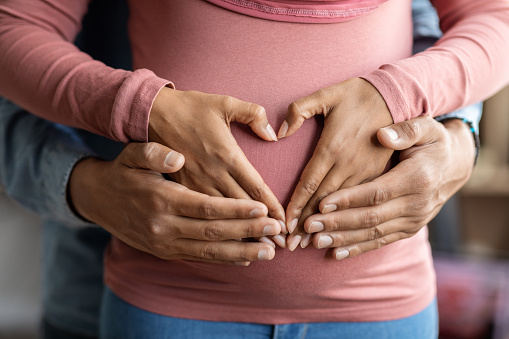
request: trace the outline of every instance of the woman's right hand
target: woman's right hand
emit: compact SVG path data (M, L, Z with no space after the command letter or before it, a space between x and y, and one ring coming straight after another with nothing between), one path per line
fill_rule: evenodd
M284 223L285 219L285 212L278 200L246 157L238 145L229 128L230 122L235 121L248 124L257 135L266 141L277 141L276 134L268 122L264 108L258 105L242 101L229 96L207 94L194 91L180 91L164 87L157 96L151 109L149 123L149 141L153 141L166 145L184 155L186 161L184 167L176 173L171 174L172 179L190 189L210 195L241 199L253 199L261 202L267 206L271 217Z

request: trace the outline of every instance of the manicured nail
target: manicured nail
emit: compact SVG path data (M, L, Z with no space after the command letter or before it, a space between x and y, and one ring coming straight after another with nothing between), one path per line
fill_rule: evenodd
M302 239L301 243L300 244L301 248L305 248L311 243L313 234L306 234Z
M272 238L273 240L279 247L284 248L286 247L286 237L282 235L277 235Z
M279 232L276 231L275 225L269 224L271 225L266 225L263 230L263 235L275 235L279 233Z
M298 219L294 219L289 223L288 227L288 231L290 234L293 233L293 232L296 228L297 227Z
M280 220L277 221L280 223L281 227L281 233L286 234L288 233L288 231L286 227L286 223L285 225L284 221Z
M174 151L170 151L170 153L168 153L165 159L165 164L168 166L172 167L176 165L179 161L181 156L182 156L181 154Z
M388 127L384 128L383 129L389 136L392 141L394 141L398 139L399 137L398 133L393 129Z
M235 262L235 265L242 266L247 266L251 263L249 262Z
M337 210L337 205L333 204L327 204L329 205L325 205L322 211L322 214L324 214L332 212L336 210Z
M270 124L269 124L266 126L266 130L270 137L273 141L277 141L278 139L275 132Z
M261 237L259 241L262 242L266 243L270 245L275 249L276 248L276 244L271 240L269 238L264 236L265 237Z
M278 138L280 139L285 137L288 130L289 125L287 121L285 120L282 124L279 130L278 134Z
M262 217L267 215L267 210L263 208L254 208L256 209L251 210L249 214L249 215L251 218Z
M270 251L266 249L263 249L259 251L258 255L258 259L261 260L271 260L271 256Z
M308 233L316 233L324 230L324 225L322 222L318 221L314 221L310 224Z
M348 250L344 249L340 250L339 249L336 253L336 260L341 260L347 258L350 254L350 252Z
M331 237L328 235L320 235L320 237L318 243L318 248L326 248L332 245L333 241L332 237Z
M299 245L302 239L303 238L299 235L295 235L297 236L293 236L288 242L288 248L290 251L294 251Z

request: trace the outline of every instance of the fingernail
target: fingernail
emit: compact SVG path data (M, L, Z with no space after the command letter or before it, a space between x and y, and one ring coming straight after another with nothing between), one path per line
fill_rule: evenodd
M318 248L324 248L328 247L332 245L333 241L332 237L331 237L328 235L321 235L318 242Z
M278 139L274 130L270 124L269 123L266 127L266 130L270 137L273 141L277 141Z
M350 254L350 252L348 250L344 249L337 251L336 256L336 260L341 260L347 258Z
M394 129L386 127L388 128L383 128L385 132L389 135L390 139L394 141L398 139L399 137L398 133L394 130Z
M286 227L286 223L285 225L284 221L280 220L277 221L280 223L281 227L281 231L283 234L287 234L288 232L287 228Z
M294 219L289 223L288 227L288 231L290 234L293 233L293 232L296 228L297 227L298 219Z
M318 221L314 221L310 224L308 233L316 233L324 230L324 225L322 222Z
M313 234L306 234L302 239L301 243L300 244L301 248L305 248L311 243Z
M242 266L247 266L251 263L249 262L235 262L235 265Z
M288 248L290 251L294 251L298 246L300 243L302 239L303 238L299 235L295 235L297 236L293 236L288 242Z
M280 232L276 232L275 226L271 224L272 225L266 225L263 230L263 235L275 235L279 233Z
M165 163L166 165L171 167L175 166L178 162L181 156L182 155L174 151L170 151L170 153L168 153L165 159Z
M322 214L324 214L332 212L336 210L337 210L337 205L333 204L327 204L329 205L325 205L322 211Z
M253 218L258 217L262 217L267 215L267 211L261 208L256 208L252 210L251 210L249 214L249 216Z
M262 242L266 243L270 245L275 249L276 248L276 244L271 240L268 238L264 236L265 237L261 237L259 241Z
M285 248L286 246L286 237L282 235L277 235L272 238L276 244L282 248Z
M288 130L289 125L287 121L285 120L282 124L279 130L278 134L278 138L280 139L285 137Z
M258 255L258 259L261 260L271 260L271 256L270 251L266 249L263 249L259 251Z

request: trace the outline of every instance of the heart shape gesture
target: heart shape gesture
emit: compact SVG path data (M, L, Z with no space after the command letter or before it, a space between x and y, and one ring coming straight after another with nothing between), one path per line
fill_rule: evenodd
M305 120L319 114L324 115L324 127L313 155L304 170L292 196L286 212L287 229L291 234L287 239L288 249L293 250L300 244L305 248L311 241L312 233L323 231L323 224L306 222L307 218L319 212L318 206L322 199L339 190L373 180L382 174L393 152L392 150L384 147L378 142L376 135L379 128L387 126L393 123L391 115L381 95L369 82L359 78L353 78L327 88L319 90L290 104L286 118L277 134L281 138L290 136L298 130ZM325 248L333 245L324 240L316 244L318 248ZM330 207L325 205L320 212L328 212Z

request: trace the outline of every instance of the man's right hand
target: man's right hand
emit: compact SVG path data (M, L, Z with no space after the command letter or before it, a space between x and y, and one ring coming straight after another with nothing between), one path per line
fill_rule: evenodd
M149 124L149 141L154 141L172 148L185 156L186 164L180 171L170 176L177 182L193 190L213 196L221 196L240 199L253 199L261 202L267 206L269 215L284 224L285 212L278 200L246 157L231 133L229 126L232 121L248 124L255 133L264 140L271 141L277 140L274 130L269 125L264 107L255 104L242 101L229 96L215 95L192 91L179 91L164 87L157 96L151 110Z
M268 243L238 241L242 239L278 235L281 231L281 225L277 220L267 217L268 209L263 203L254 200L213 197L190 190L182 185L165 179L161 173L172 173L181 169L184 164L184 156L162 145L153 142L145 144L137 143L128 144L119 156L113 161L103 161L93 158L87 158L78 163L72 171L69 187L69 197L75 210L84 218L99 225L130 246L164 259L182 259L209 262L246 265L255 260L271 260L275 254L274 246Z

